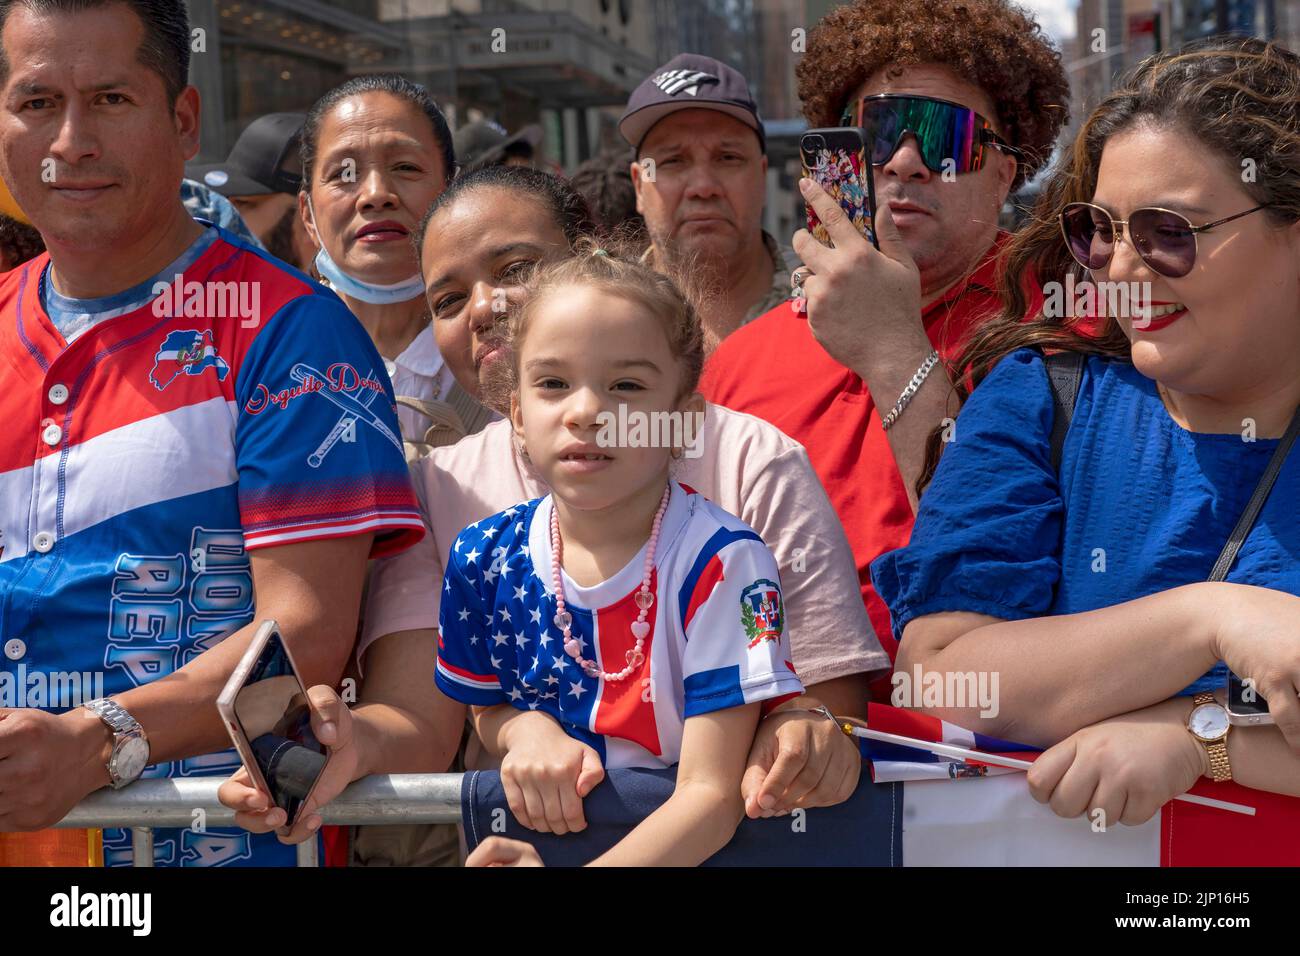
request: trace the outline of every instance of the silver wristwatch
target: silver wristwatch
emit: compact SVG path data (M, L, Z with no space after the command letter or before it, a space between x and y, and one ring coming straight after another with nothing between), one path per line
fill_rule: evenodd
M131 714L114 701L106 697L87 702L83 706L101 719L114 732L113 748L107 764L112 789L119 789L137 780L149 762L150 749L147 737L142 727Z

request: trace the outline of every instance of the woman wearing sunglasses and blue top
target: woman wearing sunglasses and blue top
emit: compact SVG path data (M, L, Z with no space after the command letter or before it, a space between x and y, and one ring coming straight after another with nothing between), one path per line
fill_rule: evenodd
M1300 421L1300 57L1249 38L1148 58L1090 117L1043 192L1031 221L1009 248L1002 317L976 330L952 373L962 397L977 384L945 441L932 442L931 471L910 543L872 563L872 581L891 608L900 670L998 672L1001 692L997 716L981 720L977 708L935 707L930 712L975 730L1049 748L1028 775L1033 794L1063 817L1103 811L1106 823L1140 824L1202 777L1300 797L1300 449L1289 450ZM1035 273L1047 290L1090 278L1146 291L1143 302L1087 321L1042 313L1025 322L1025 277ZM1085 355L1067 432L1055 453L1052 432L1059 414L1044 354L1063 351ZM1229 667L1268 701L1273 725L1231 726L1222 708ZM1246 534L1238 552L1224 551L1239 522ZM1253 522L1241 520L1253 498L1264 501Z

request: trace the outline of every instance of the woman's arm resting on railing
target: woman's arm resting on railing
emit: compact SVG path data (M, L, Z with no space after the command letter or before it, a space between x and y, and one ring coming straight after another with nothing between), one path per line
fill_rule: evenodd
M975 731L1046 747L1082 728L1171 697L1214 666L1212 592L1207 585L1191 585L1090 612L1011 621L968 612L937 613L915 618L906 625L895 664L895 694L911 689L914 699L903 698L904 705L920 707L923 685L916 686L916 667L949 685L947 674L973 672L995 691L991 707L983 707L975 700L944 700L940 707L926 706L924 711Z
M1276 726L1237 726L1230 731L1227 741L1227 749L1234 780L1246 787L1293 796L1300 797L1300 760Z
M838 717L864 718L870 695L866 674L854 674L810 686L805 694L781 704L760 721L740 787L748 817L755 818L783 815L795 809L833 806L849 798L858 785L862 762L856 743L842 733L838 725L811 711L825 705Z
M1185 695L1081 729L1042 754L1027 774L1032 795L1065 818L1087 814L1107 825L1138 825L1150 819L1165 802L1187 791L1210 770L1207 750L1186 729L1193 704ZM1277 727L1233 727L1226 740L1233 779L1245 787L1300 797L1300 758L1293 755Z
M1274 713L1278 726L1294 745L1300 745L1300 704L1294 689L1300 685L1300 598L1279 591L1236 584L1207 582L1188 585L1095 611L1014 621L965 612L936 613L916 618L906 625L896 664L895 678L914 684L915 668L940 676L966 671L997 678L994 713L981 716L982 706L972 701L945 700L942 706L921 709L976 731L1046 747L1089 725L1166 700L1207 672L1220 659L1237 673L1254 677L1261 695L1278 701Z

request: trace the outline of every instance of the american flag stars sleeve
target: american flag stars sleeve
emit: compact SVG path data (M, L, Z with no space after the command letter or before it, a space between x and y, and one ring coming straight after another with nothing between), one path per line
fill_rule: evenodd
M496 614L491 598L492 580L500 574L499 552L494 557L490 544L497 528L510 520L497 516L467 527L453 542L446 565L439 619L438 655L435 679L438 688L452 698L471 705L488 706L507 702L497 672L508 656L501 651L502 641L493 639L491 625Z

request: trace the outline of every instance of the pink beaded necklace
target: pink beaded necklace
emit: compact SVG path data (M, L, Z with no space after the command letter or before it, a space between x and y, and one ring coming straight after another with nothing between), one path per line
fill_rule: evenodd
M572 615L567 611L561 565L562 549L558 519L558 511L553 502L550 523L552 570L557 607L553 622L563 633L563 649L589 677L597 677L612 682L623 681L644 663L643 646L651 628L646 619L654 600L650 585L662 522L670 497L670 487L666 487L654 518L640 587L634 599L639 609L638 618L629 627L636 640L635 647L625 653L627 665L619 672L605 672L592 660L583 658L581 653L582 643L571 634Z

